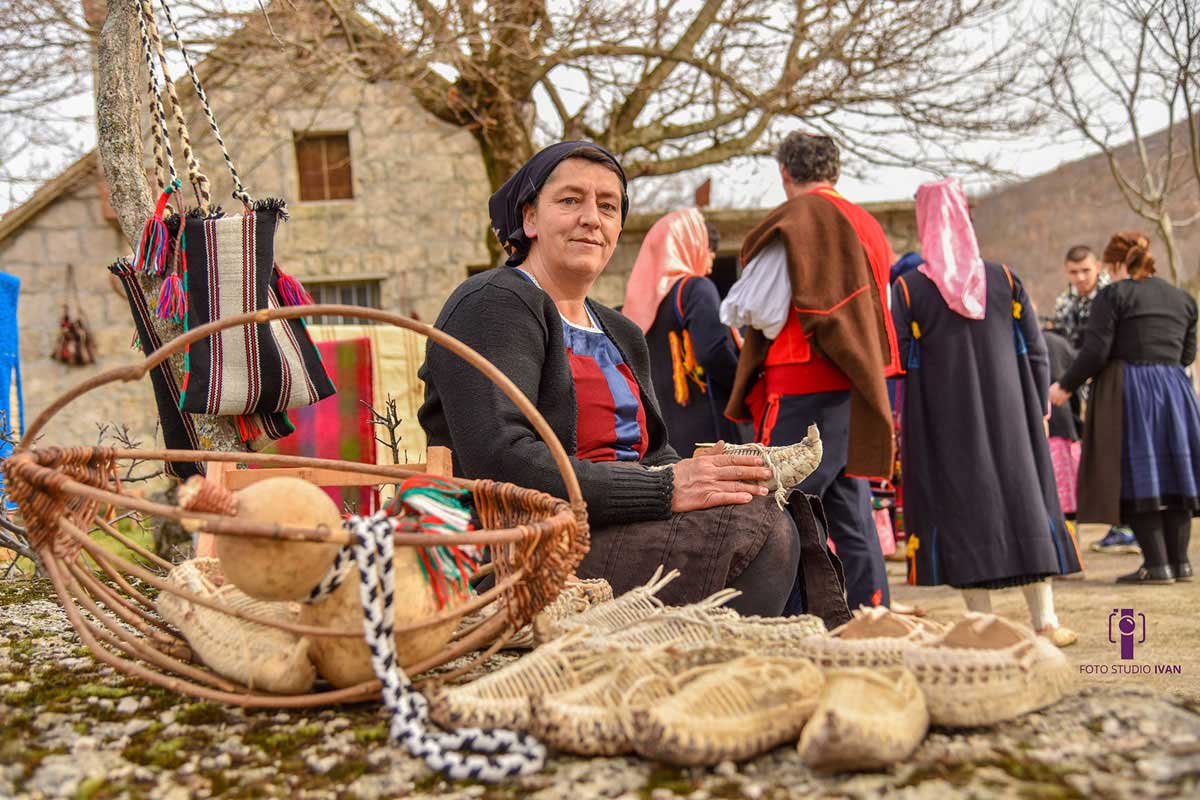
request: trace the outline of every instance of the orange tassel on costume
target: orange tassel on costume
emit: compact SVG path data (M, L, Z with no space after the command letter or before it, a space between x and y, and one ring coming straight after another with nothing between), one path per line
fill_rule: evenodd
M703 378L703 368L698 364L689 332L684 330L681 337L677 332L671 330L668 334L672 360L672 373L676 403L685 407L690 399L689 380L695 383L702 394L706 393L707 388Z

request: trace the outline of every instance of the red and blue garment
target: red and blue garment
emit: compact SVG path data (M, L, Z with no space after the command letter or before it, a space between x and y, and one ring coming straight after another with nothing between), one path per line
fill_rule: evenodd
M577 437L576 454L578 458L595 462L610 461L639 461L645 454L647 447L646 419L637 382L616 346L598 326L586 330L563 319L564 341L576 389L577 409Z
M599 326L589 308L590 329L562 320L563 337L575 387L577 411L576 422L576 458L593 462L616 461L640 461L648 447L647 423L639 386L618 348ZM541 288L533 276L517 267L518 274Z

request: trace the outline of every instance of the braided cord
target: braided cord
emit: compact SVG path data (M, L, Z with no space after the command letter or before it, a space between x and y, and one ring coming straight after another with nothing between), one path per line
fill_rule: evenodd
M148 31L150 41L156 52L163 76L164 85L171 104L184 158L187 163L189 181L194 189L203 212L207 212L211 198L208 178L202 173L191 143L187 124L174 82L170 77L167 60L150 0L141 0L141 8L145 26Z
M417 691L397 664L394 637L394 576L393 567L395 519L382 510L369 517L352 516L343 525L354 536L353 553L360 575L360 598L364 614L364 630L375 674L383 685L383 701L392 716L389 732L391 739L404 747L411 755L421 758L433 770L455 780L494 782L539 771L544 764L546 753L544 745L526 734L500 729L466 728L444 733L428 727L428 700Z
M241 202L249 209L253 201L243 184L222 137L209 100L182 39L166 0L159 0L171 30L181 53L192 82L231 176L234 186L233 197Z
M157 118L157 124L152 126L154 137L154 151L156 167L156 177L161 191L178 179L174 164L166 118L157 84L154 59L144 13L139 13L138 19L144 54L148 72L148 92L153 101L153 112ZM169 167L170 179L169 183L164 173L164 166Z

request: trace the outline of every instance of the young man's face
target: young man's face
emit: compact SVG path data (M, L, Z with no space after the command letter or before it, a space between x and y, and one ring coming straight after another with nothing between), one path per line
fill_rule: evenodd
M1070 282L1081 295L1088 295L1095 289L1099 274L1099 265L1094 255L1089 254L1082 260L1077 262L1067 261L1065 267Z

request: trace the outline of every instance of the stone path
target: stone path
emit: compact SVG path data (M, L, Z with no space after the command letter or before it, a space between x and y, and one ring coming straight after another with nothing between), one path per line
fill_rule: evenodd
M1111 609L1128 602L1147 615L1148 639L1137 652L1137 663L1181 663L1181 675L1080 676L1080 692L1056 706L989 730L954 732L934 730L911 761L885 772L856 775L816 775L801 765L793 747L784 747L745 764L684 771L631 758L591 759L555 756L543 774L501 787L446 783L385 741L385 722L373 705L291 713L250 712L191 701L122 677L94 661L78 641L44 582L0 581L0 798L194 798L217 797L370 798L412 797L585 799L590 798L861 798L1131 798L1200 796L1200 705L1195 605L1198 584L1115 591L1110 576L1131 567L1135 557L1088 556L1089 580L1056 582L1061 617L1080 631L1081 643L1068 651L1077 663L1113 664L1119 660L1105 630ZM895 598L924 604L936 618L959 614L962 603L953 592L896 586ZM997 596L996 611L1020 619L1025 615L1019 590Z

